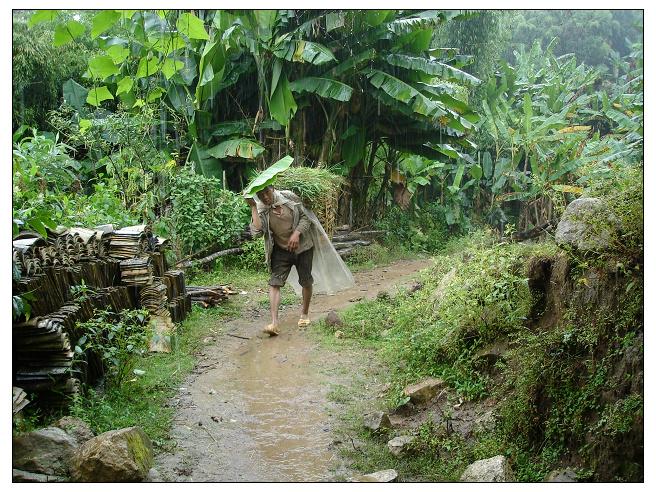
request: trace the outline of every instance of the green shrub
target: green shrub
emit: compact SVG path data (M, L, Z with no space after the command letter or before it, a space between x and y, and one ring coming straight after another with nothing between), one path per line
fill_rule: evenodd
M412 212L404 211L396 206L389 209L385 216L376 222L376 227L386 231L385 244L400 245L410 251L433 253L440 251L446 243L450 235L459 233L460 229L450 230L447 224L444 207L438 203L427 204L422 210Z
M226 257L220 260L225 267L241 269L256 272L266 271L267 268L265 258L264 240L262 236L253 240L247 241L240 246L243 250L243 253Z
M75 352L79 357L87 350L98 354L103 362L105 373L105 387L119 387L131 374L137 357L142 355L146 352L149 333L148 326L149 313L145 310L125 310L119 313L115 313L109 310L96 311L95 317L86 322L77 324L77 328L84 334L76 341Z
M168 218L173 241L179 253L184 256L212 245L216 245L221 248L232 246L233 242L243 230L250 218L249 209L242 197L230 191L221 189L221 183L218 179L205 177L195 173L191 167L185 167L172 179L171 194L172 207Z

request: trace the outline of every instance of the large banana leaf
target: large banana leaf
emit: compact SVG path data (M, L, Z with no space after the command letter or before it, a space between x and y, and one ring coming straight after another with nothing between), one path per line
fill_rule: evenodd
M227 140L207 150L207 154L220 159L228 156L249 159L254 159L264 151L264 148L256 142L248 139L239 138Z
M291 118L296 111L297 105L293 97L286 75L282 69L282 63L278 60L274 63L269 108L271 116L283 126L287 126Z
M481 83L479 79L463 71L434 59L429 59L398 54L391 54L386 57L386 61L392 65L411 70L419 71L429 75L439 76L448 80L452 80L472 85L477 85Z
M290 156L285 156L254 178L244 190L243 195L248 198L252 198L257 192L262 190L268 186L273 184L278 174L279 174L288 168L293 163L294 158Z
M358 68L359 65L367 62L375 58L377 54L376 50L373 47L362 52L352 56L343 62L334 67L323 75L325 77L337 77L347 73Z
M283 39L278 47L273 51L275 55L288 61L299 62L307 62L315 65L319 65L336 60L334 56L330 50L324 46L318 43L302 40L292 39L294 40Z
M223 46L217 42L208 42L205 46L200 60L199 71L199 80L196 89L196 107L199 108L202 103L210 99L217 93L224 74L226 61L226 55Z
M371 84L380 89L395 99L404 103L408 103L420 93L411 86L397 78L379 70L374 69L370 69L365 72Z
M394 20L385 25L388 31L392 32L398 35L408 34L416 29L430 27L437 25L444 20L444 14L437 10L428 10L417 13L404 18Z
M330 98L341 101L349 101L351 97L353 89L349 86L341 82L331 79L316 77L308 77L296 80L290 83L290 89L295 92L310 92L326 98Z

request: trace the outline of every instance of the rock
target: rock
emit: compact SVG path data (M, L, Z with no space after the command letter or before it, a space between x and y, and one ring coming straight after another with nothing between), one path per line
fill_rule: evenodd
M390 429L392 426L389 417L387 413L380 411L378 411L371 414L366 415L364 421L365 427L373 431L378 431L382 429Z
M327 326L332 327L339 326L343 326L343 323L340 317L336 311L332 310L326 315L325 322Z
M87 441L94 437L94 433L86 422L79 418L70 416L65 416L58 420L54 425L63 430L77 441L78 445L81 445Z
M390 294L386 291L383 290L378 292L376 298L380 301L388 301L391 299Z
M392 454L396 456L400 456L408 452L411 444L415 441L415 437L411 436L400 436L392 439L387 443L389 449Z
M48 427L28 433L13 438L12 453L12 460L13 468L30 472L47 475L64 476L69 475L69 463L78 446L77 440L58 427Z
M506 457L502 455L499 455L488 459L476 461L467 467L460 478L460 482L510 482L514 480L510 466Z
M601 199L595 198L579 198L570 203L563 214L556 230L555 239L558 245L570 245L581 251L603 251L609 249L612 240L619 230L620 222Z
M74 480L80 482L139 482L145 479L153 463L153 450L151 441L145 433L138 427L131 427L103 433L86 442L74 455L71 465L71 475Z
M423 288L423 283L420 281L415 281L410 287L408 291L408 294L412 294Z
M372 482L383 483L392 482L398 477L398 473L393 469L388 469L375 472L370 474L355 476L349 479L348 482Z
M156 468L151 468L148 473L148 474L144 480L144 482L152 483L159 482L165 482L165 480L164 479Z
M12 483L40 483L61 482L65 482L66 478L61 476L41 474L37 473L33 473L22 470L17 469L13 468L12 471Z
M494 410L490 410L475 419L473 428L475 432L487 432L493 430L496 424L496 416Z
M500 343L495 343L495 344L482 348L475 353L473 360L474 365L478 368L488 372L493 371L495 365L499 360L503 359L504 354L507 352L507 345Z
M429 378L416 384L407 386L404 390L404 395L411 398L409 399L414 403L426 403L432 399L444 386L445 384L442 379L434 378Z
M560 483L565 482L578 482L578 475L575 471L570 468L561 469L555 470L549 473L542 482L556 482Z

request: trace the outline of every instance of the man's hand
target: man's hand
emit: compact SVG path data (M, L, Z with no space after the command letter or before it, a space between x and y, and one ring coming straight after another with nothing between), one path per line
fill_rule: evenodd
M295 231L294 231L290 237L287 246L288 251L293 252L299 247L300 233L301 232Z
M256 207L256 203L254 199L252 198L245 198L246 203L252 208Z

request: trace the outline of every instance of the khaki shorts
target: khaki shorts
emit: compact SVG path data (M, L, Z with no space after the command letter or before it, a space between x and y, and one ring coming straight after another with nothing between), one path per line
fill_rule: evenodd
M292 265L296 266L300 285L307 288L313 284L312 270L313 248L298 254L285 250L274 244L271 260L271 277L269 281L269 286L284 286L290 272Z

